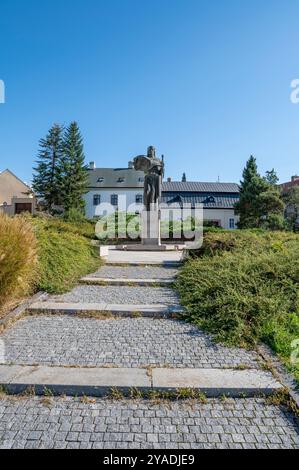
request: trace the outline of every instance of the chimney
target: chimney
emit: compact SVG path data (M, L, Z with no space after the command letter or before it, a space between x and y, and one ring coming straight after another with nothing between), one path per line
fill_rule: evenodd
M167 180L168 183L171 183L172 182L172 178L170 177L168 177Z
M134 165L133 161L129 161L128 166L129 169L134 169Z
M91 170L95 170L96 169L96 165L94 161L93 161L89 163L89 169Z

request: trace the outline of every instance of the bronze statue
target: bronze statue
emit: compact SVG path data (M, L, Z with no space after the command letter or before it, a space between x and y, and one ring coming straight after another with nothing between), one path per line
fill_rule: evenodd
M153 146L149 147L147 152L147 156L142 155L138 156L134 159L134 166L135 170L140 171L144 171L145 175L144 188L144 205L146 210L148 211L156 209L153 205L158 204L161 196L161 191L162 181L164 174L164 160L156 157L156 152Z

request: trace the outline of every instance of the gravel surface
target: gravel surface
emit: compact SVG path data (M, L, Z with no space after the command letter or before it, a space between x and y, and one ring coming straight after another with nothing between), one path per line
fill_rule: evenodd
M36 397L24 399L13 399L5 398L0 400L0 449L20 448L52 448L137 449L141 448L152 449L299 449L299 434L298 419L288 410L268 404L261 399L243 399L224 401L210 400L205 404L194 402L161 402L157 404L140 400L115 401L99 399L83 403L81 399L63 398L41 399Z
M0 336L5 345L6 362L31 365L36 364L50 365L87 366L96 366L111 365L120 367L165 366L200 368L213 368L234 367L242 365L258 368L257 354L243 349L229 348L214 344L208 336L190 324L173 320L160 320L148 318L127 318L116 320L102 320L75 318L67 316L36 316L23 318Z
M114 286L95 286L91 285L83 286L83 285L75 288L67 294L55 296L50 296L49 301L83 303L93 303L126 304L134 305L143 304L161 304L169 306L175 306L179 305L179 300L178 296L174 290L167 288L144 287Z
M141 267L124 267L108 266L104 266L99 270L95 273L89 276L93 278L131 279L173 279L177 274L179 270L171 268L155 266Z

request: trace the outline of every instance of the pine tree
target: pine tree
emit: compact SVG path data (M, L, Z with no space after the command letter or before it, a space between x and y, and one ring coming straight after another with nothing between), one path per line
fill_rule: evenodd
M257 227L259 216L257 206L257 198L266 188L266 183L259 174L257 167L256 160L252 155L247 163L243 173L243 181L241 181L240 190L240 199L235 208L236 212L240 217L239 228Z
M60 180L59 184L60 188L60 193L63 200L64 208L67 214L71 210L84 211L84 206L83 195L87 192L88 180L88 176L87 169L85 165L85 158L83 145L83 141L77 122L72 122L65 132L63 142L63 154L61 162Z
M282 215L284 206L277 187L274 184L276 174L274 170L272 172L268 172L267 177L262 177L258 172L256 160L252 155L247 163L243 173L243 180L240 186L240 201L235 205L236 214L240 215L240 221L238 225L240 229L247 228L269 227L268 220L277 220L277 225L281 226L281 220L278 221L279 217L282 219ZM274 228L274 224L271 222L271 228ZM270 173L270 178L268 179Z
M60 205L61 203L59 188L60 169L62 154L62 136L63 128L58 124L54 124L48 133L46 137L40 140L38 159L36 163L37 164L34 170L35 173L33 177L33 188L36 193L43 201L47 210L51 210L54 205Z
M266 173L265 180L272 186L276 186L278 184L279 180L279 179L276 172L274 168L270 171L267 171Z
M286 205L286 217L290 228L293 228L294 224L295 224L299 217L299 186L295 186L291 188L284 194L283 195L283 199Z

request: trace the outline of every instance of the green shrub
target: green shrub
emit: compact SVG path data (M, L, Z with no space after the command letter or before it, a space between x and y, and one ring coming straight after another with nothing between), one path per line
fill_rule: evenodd
M128 239L128 232L133 231L136 239L140 237L140 220L139 215L123 212L115 212L115 213L99 218L96 227L96 237L100 240L104 241L109 240Z
M291 342L299 337L299 237L288 232L235 231L233 232L209 233L205 235L203 247L184 266L179 276L178 285L183 304L187 307L187 318L212 333L216 340L230 345L251 346L262 340L267 342L274 350L288 360L291 350Z
M10 302L28 294L31 290L37 275L36 269L37 261L37 255L36 242L32 227L26 218L19 216L14 218L10 218L0 213L0 310L3 308L5 303Z
M92 246L90 239L83 236L84 231L81 227L76 230L74 225L54 219L45 220L39 218L35 218L31 221L34 224L38 247L39 271L39 279L37 284L37 288L52 293L61 293L66 291L73 287L81 277L97 269L100 264L100 259L98 249Z
M70 222L80 223L85 222L87 220L84 213L84 210L81 210L76 208L72 208L65 212L65 213L63 217L65 221Z
M47 216L43 215L36 215L32 220L34 224L42 227L46 230L52 229L60 233L73 233L71 234L82 236L91 240L96 239L95 228L95 222L88 220L84 218L79 221L77 220L66 220L62 217L57 217Z
M12 218L0 214L0 313L4 311L4 307L14 303L22 297L36 290L42 290L52 293L62 293L73 287L81 277L96 270L100 264L99 250L91 245L91 236L94 232L94 224L85 221L78 225L50 217L43 217L19 216Z
M114 212L116 213L99 218L96 228L96 237L101 240L111 240L130 239L130 234L132 231L135 239L140 239L141 235L140 218L139 214L120 212ZM197 229L200 229L200 223L193 218L189 217L183 222L179 220L161 221L161 235L162 239L181 239L185 232L193 232Z

